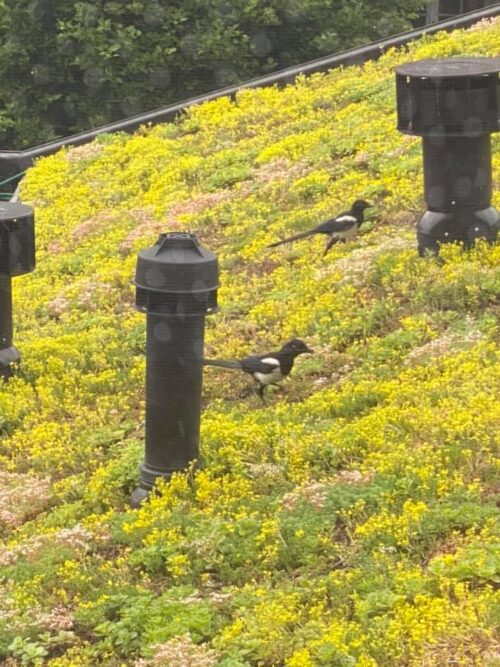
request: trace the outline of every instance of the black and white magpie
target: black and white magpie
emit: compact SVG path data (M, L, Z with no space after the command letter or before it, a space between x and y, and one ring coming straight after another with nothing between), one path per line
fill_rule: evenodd
M352 205L350 210L339 213L337 216L328 220L311 230L300 233L280 241L270 244L269 248L275 247L317 234L325 234L329 236L323 255L324 256L334 244L340 241L345 242L355 236L364 220L364 210L372 205L362 199L357 199Z
M250 355L238 361L221 360L213 359L204 359L202 364L226 368L242 370L252 376L258 385L257 393L265 405L267 405L264 398L264 391L267 385L275 385L287 376L292 370L295 358L299 355L305 353L314 353L301 339L292 339L283 345L279 351L258 355Z

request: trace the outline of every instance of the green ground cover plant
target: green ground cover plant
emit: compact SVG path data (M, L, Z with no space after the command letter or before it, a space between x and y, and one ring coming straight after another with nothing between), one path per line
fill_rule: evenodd
M469 253L449 244L438 258L417 258L414 226L423 207L420 141L395 130L394 65L410 60L458 55L497 55L500 50L500 23L490 20L467 30L426 38L365 65L301 79L293 86L248 91L191 109L175 123L143 128L133 136L115 134L40 160L22 182L22 200L37 207L37 271L15 281L16 341L24 360L13 378L0 386L0 661L7 666L88 667L150 667L398 667L487 666L498 665L498 528L495 502L499 413L498 312L500 246L480 244ZM160 231L189 230L219 256L221 268L220 312L207 320L207 356L233 358L275 347L294 335L305 339L317 352L298 360L284 392L269 391L267 410L256 397L238 398L248 379L217 369L205 370L201 468L194 475L179 474L140 510L129 509L128 500L137 483L144 436L143 414L145 317L133 310L133 275L137 251L152 244ZM323 241L315 238L271 251L266 244L321 222L360 195L376 204L364 231L352 244L337 245L322 259ZM494 136L494 179L500 178L499 140Z

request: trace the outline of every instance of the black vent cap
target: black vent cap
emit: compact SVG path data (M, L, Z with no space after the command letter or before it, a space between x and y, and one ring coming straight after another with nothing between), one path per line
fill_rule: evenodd
M154 246L150 247L139 252L134 283L138 289L149 291L173 294L197 294L216 291L218 287L218 264L216 255L201 246L193 233L162 233Z
M0 274L13 277L25 274L35 270L35 244L34 221L34 211L32 207L16 202L0 202Z
M410 134L424 136L476 136L500 130L500 57L484 58L462 57L453 57L444 59L428 59L404 64L395 68L396 78L398 117L398 130Z

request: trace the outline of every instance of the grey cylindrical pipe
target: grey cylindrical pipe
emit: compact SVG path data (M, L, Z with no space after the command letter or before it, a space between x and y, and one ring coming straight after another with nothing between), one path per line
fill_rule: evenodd
M20 355L17 349L13 345L13 329L12 296L12 281L10 276L0 274L0 376L7 377L11 375L11 368L10 364L20 359Z
M455 207L465 207L475 210L485 209L490 205L492 194L492 174L491 143L490 134L484 134L477 137L423 137L424 196L429 210L443 212L450 211Z
M0 350L8 348L12 345L13 337L12 297L12 282L10 276L2 275L0 273Z
M7 377L11 375L11 364L20 359L20 353L13 344L13 316L12 293L12 277L27 274L35 269L34 211L31 207L23 204L10 202L0 202L0 375Z
M165 472L173 472L186 468L190 462L198 458L201 408L202 366L205 320L205 316L168 317L149 314L147 318L146 373L146 460L150 466Z
M131 497L132 506L137 506L146 498L159 477L169 480L173 472L185 470L199 458L203 350L206 313L215 311L217 303L218 269L216 256L200 246L193 235L185 233L161 234L156 244L140 253L136 273L136 307L147 315L146 339L146 428L145 459L140 468L140 484Z

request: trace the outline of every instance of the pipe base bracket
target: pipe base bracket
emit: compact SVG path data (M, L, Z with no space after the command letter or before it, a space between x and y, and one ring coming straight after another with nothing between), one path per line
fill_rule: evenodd
M146 490L139 486L134 491L131 495L130 500L130 504L132 508L139 508L145 500L149 498L151 490Z
M500 214L493 206L484 209L473 211L465 209L458 209L452 212L425 211L417 226L417 234L418 250L421 257L427 254L438 255L440 243L458 242L463 243L466 249L470 249L478 239L484 239L490 243L494 243L500 230Z
M20 359L21 355L18 349L12 345L9 347L4 347L4 349L0 351L0 373L6 368Z
M132 494L130 500L131 507L137 508L149 497L154 488L156 482L158 478L161 478L168 482L174 473L179 472L186 472L191 464L187 463L185 468L179 469L161 469L151 466L144 462L140 467L140 481L139 485Z

